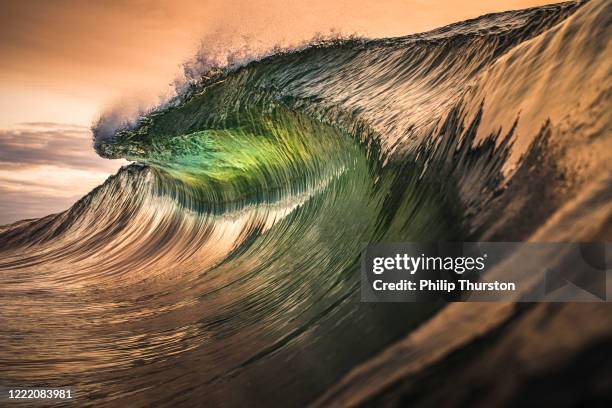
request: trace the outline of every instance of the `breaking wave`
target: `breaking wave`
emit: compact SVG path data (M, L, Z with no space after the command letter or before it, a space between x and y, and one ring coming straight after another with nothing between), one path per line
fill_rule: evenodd
M559 241L600 240L609 235L611 218L610 49L612 5L605 1L562 4L488 15L418 35L378 40L349 39L318 43L303 49L271 55L225 71L213 72L185 88L180 96L122 129L102 121L94 130L95 149L103 157L134 161L63 213L0 227L0 308L4 323L0 328L0 384L72 386L88 401L106 404L129 400L132 405L185 405L203 401L212 406L270 405L280 401L293 407L314 401L351 369L418 328L424 337L436 335L441 349L457 347L458 333L440 333L428 323L443 316L453 320L455 304L359 304L359 256L364 243L381 241L540 240ZM484 332L508 316L497 307L482 310ZM322 403L333 402L338 390L331 388ZM423 346L425 356L436 354Z

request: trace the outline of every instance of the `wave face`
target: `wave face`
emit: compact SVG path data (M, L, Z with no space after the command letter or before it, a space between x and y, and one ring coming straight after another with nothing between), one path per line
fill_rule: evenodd
M104 405L181 405L242 406L278 404L297 406L313 401L351 369L417 328L426 331L431 318L455 309L436 304L360 304L358 266L363 243L382 241L532 240L553 241L601 240L610 237L612 213L610 150L610 49L612 4L603 0L586 3L569 3L489 15L422 34L390 39L338 41L265 58L228 72L207 77L181 97L111 136L94 132L96 150L103 156L134 161L63 213L0 227L0 303L1 381L7 384L73 386L84 401ZM450 344L456 332L436 333L437 344Z

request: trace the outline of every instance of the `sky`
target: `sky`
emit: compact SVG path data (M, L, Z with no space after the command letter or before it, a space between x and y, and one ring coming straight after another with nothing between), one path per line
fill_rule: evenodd
M275 0L165 0L108 0L90 1L47 0L0 0L0 225L26 218L33 218L64 210L127 162L120 160L111 161L97 157L91 146L90 127L101 113L115 106L146 106L154 104L172 91L171 85L182 73L182 65L200 49L211 50L221 55L241 46L260 52L276 45L289 46L331 31L373 37L399 36L424 31L491 12L541 5L551 1L529 0L391 0L387 1L331 0L285 1Z

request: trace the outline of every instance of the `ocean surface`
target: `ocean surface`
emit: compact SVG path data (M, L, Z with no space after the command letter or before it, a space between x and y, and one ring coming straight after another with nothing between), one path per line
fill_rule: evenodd
M118 130L100 122L94 129L94 147L101 156L133 161L64 212L0 227L0 386L71 386L81 406L340 406L369 404L440 406L439 394L448 389L454 404L487 405L520 400L521 394L507 391L529 387L530 381L509 381L510 372L497 373L484 360L506 364L526 378L575 372L572 363L601 352L597 345L612 338L611 308L604 304L576 305L460 304L360 304L359 257L365 243L423 241L526 241L549 242L610 241L612 237L612 128L611 117L612 1L592 0L487 15L420 34L384 39L339 39L279 53L201 77L172 100ZM569 388L562 402L582 401L585 394ZM608 368L583 374L583 380L611 372ZM457 358L462 370L447 362ZM483 395L474 383L488 389Z

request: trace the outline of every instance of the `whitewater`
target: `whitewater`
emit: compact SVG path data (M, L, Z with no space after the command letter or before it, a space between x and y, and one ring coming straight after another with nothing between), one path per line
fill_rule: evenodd
M102 119L93 129L94 147L102 157L133 161L62 213L0 227L0 386L72 386L83 405L178 406L346 406L396 404L495 406L508 401L522 403L530 381L513 381L487 360L508 365L524 379L538 379L544 388L576 369L579 360L596 361L612 342L612 314L607 304L432 303L410 304L366 304L359 301L359 264L363 243L445 241L518 241L551 242L609 241L612 237L611 90L612 2L591 0L492 14L418 34L386 39L340 39L263 57L227 70L217 70L188 85L175 99L118 128ZM580 398L580 384L566 387L565 402ZM598 370L585 370L581 377L585 385L598 376ZM490 275L503 283L503 265ZM542 260L543 266L559 261L553 256ZM487 393L470 392L476 384Z

